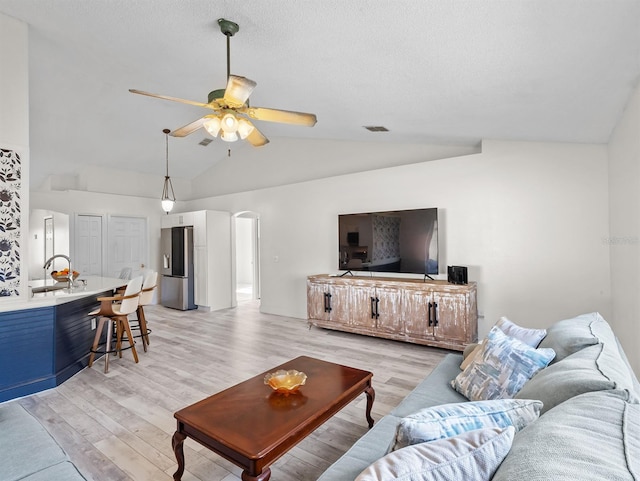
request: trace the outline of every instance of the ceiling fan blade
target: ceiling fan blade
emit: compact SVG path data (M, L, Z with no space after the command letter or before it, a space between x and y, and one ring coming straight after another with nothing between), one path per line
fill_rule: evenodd
M147 96L161 99L168 100L190 105L208 108L215 110L219 109L221 107L215 102L210 103L206 103L188 100L173 97L151 93L134 89L129 89L130 92L133 93Z
M248 107L238 110L253 119L259 120L276 122L308 126L314 126L317 121L316 115L314 114L299 112L257 107Z
M247 78L240 76L230 75L228 81L225 91L224 99L228 106L235 108L241 107L245 104L253 90L257 86L256 82Z
M204 123L210 117L206 116L197 120L175 130L169 133L171 136L178 137L184 137L190 134L203 127Z
M257 147L263 146L270 142L255 126L253 126L254 128L252 132L247 136L245 140L247 140L252 146Z

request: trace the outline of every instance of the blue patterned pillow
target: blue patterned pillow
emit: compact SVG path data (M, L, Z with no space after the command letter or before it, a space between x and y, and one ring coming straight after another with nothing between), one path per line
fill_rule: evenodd
M470 431L492 427L504 428L512 425L518 431L538 418L543 405L542 401L534 400L527 400L504 399L495 400L445 404L423 409L401 419L396 430L396 437L390 449L395 450L414 444L446 438Z
M511 398L522 388L525 383L539 371L547 366L555 355L554 349L544 348L536 349L514 338L508 336L501 331L499 327L494 326L488 334L479 352L472 361L451 383L453 388L472 401L479 400Z

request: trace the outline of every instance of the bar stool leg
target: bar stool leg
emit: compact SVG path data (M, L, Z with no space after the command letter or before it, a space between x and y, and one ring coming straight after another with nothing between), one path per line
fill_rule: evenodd
M120 320L127 335L129 343L130 343L131 349L135 362L138 363L139 361L131 329L128 321L126 317L125 318Z
M146 320L142 306L138 306L137 311L138 324L140 329L141 337L143 344L143 348L146 353L147 351L147 347L149 344L149 339L147 327Z
M94 361L96 352L98 348L102 330L106 321L106 318L100 317L94 340L89 358L88 367L91 367Z
M105 365L104 374L108 373L109 365L109 356L112 342L113 322L111 318L105 318L107 322L107 335L105 351Z

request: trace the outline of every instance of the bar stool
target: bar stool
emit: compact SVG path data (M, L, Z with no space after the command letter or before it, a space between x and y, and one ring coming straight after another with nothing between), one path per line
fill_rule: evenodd
M142 339L144 351L147 352L147 347L149 344L149 333L152 332L148 328L143 306L150 304L153 300L154 292L157 286L158 273L154 271L150 271L145 276L136 312L138 321L137 329L140 329L140 336Z
M122 355L122 335L126 334L135 362L138 363L138 358L133 337L128 319L128 315L136 311L141 290L143 277L139 276L128 282L126 289L123 296L103 297L96 298L101 302L100 308L89 313L89 316L100 316L100 320L96 332L93 345L90 351L89 363L88 366L92 366L96 353L103 352L98 350L103 329L106 325L105 364L105 368L104 373L108 372L110 353L117 353L121 359ZM114 324L115 322L116 345L115 350L111 349L112 345L112 337L114 330Z

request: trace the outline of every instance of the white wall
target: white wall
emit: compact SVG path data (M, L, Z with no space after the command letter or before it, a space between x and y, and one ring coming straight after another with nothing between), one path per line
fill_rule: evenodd
M613 298L613 315L610 321L616 331L636 373L640 373L640 298L639 294L640 290L640 86L638 86L613 134L609 144L609 186L610 232L608 239L611 259L611 273Z
M8 178L0 180L0 190L6 190L11 200L1 202L9 217L1 222L18 226L18 229L4 229L0 234L0 240L9 250L3 252L3 279L0 283L0 297L9 297L24 296L27 291L28 269L23 268L23 259L28 258L29 253L28 238L29 212L30 208L28 191L29 181L29 85L28 58L28 25L13 18L0 14L0 148L10 151L10 155L3 155L3 163L8 160L13 179Z
M384 143L384 133L371 133L372 142L328 141L309 139L277 138L263 148L254 148L244 144L233 150L232 155L217 162L206 172L194 179L192 194L194 199L291 184L321 178L428 161L465 155L479 152L479 147L426 144L406 144Z
M599 311L606 317L610 312L609 252L602 240L608 236L607 152L605 146L565 144L486 141L481 154L401 166L241 193L218 196L187 203L186 210L213 209L234 212L250 210L261 214L262 312L306 319L306 276L336 271L338 259L337 213L433 207L439 207L441 273L445 272L447 264L468 265L470 279L478 282L479 311L486 316L480 323L480 337L503 314L526 326L544 327L557 320L590 311ZM373 144L359 144L360 156L365 159L379 147ZM331 143L327 142L323 149L324 155L331 156Z
M28 26L24 23L0 13L0 66L2 70L0 80L0 145L6 143L16 144L24 148L28 148L29 138L28 51Z
M152 199L129 196L94 193L81 191L58 191L44 192L32 191L30 195L32 209L45 209L67 214L73 218L73 214L116 215L146 218L149 238L149 262L148 269L159 270L161 218L164 214L161 209L159 198Z
M159 175L144 174L130 171L124 172L117 169L107 169L95 166L86 166L73 176L62 175L58 176L49 176L43 184L38 187L37 191L62 191L71 190L120 195L133 195L140 197L159 199L162 193L164 178L164 171L159 169ZM186 179L172 176L171 178L177 200L191 199L191 181Z

